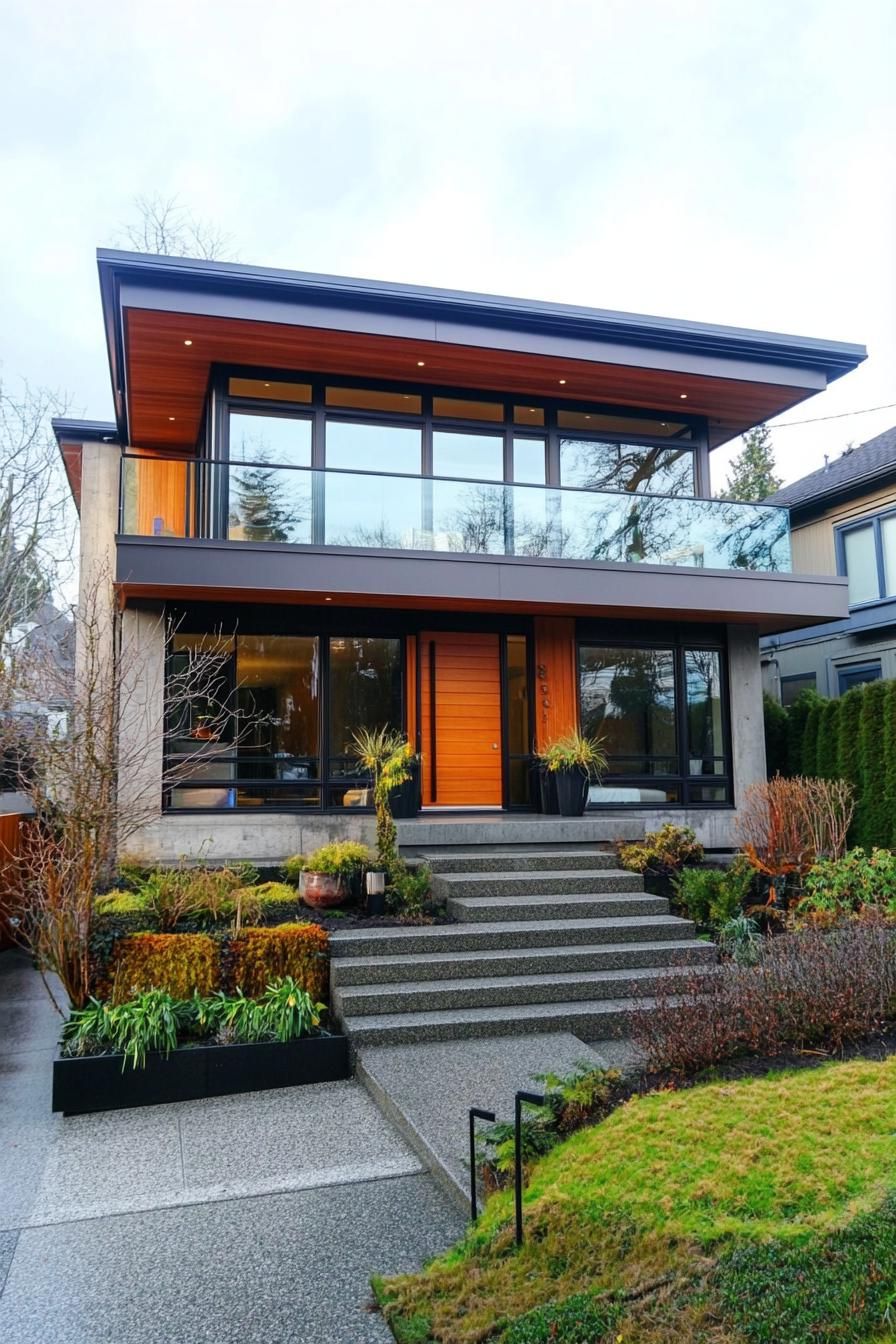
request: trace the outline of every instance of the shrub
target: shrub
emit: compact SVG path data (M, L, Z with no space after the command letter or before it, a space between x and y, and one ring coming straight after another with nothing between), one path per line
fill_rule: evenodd
M896 1255L896 1199L891 1194L879 1208L860 1214L847 1225L823 1236L766 1242L739 1247L722 1258L715 1279L719 1294L735 1326L751 1344L815 1344L821 1340L837 1340L849 1344L866 1344L870 1339L884 1338L884 1324L892 1325Z
M215 869L200 867L189 867L182 863L178 867L154 869L139 889L145 910L158 921L159 928L164 932L170 931L184 919L202 917L212 922L232 917L238 910L234 900L236 892L246 887L256 873L250 866L238 866Z
M891 820L887 811L884 747L885 734L884 711L887 684L881 680L864 685L859 720L859 744L858 749L861 790L857 812L855 832L858 843L867 848L888 843L891 831Z
M851 786L845 781L802 777L786 778L778 776L771 780L750 785L745 791L736 822L736 830L747 858L755 870L773 879L791 873L803 874L822 853L836 858L843 853L854 806Z
M352 841L330 842L319 848L305 859L302 866L305 871L321 873L333 876L347 878L371 865L373 857L366 845ZM287 859L287 865L293 862Z
M727 869L683 868L674 881L677 898L691 919L699 925L721 926L741 913L752 887L753 871L744 856L738 855Z
M261 997L272 980L290 977L316 1001L325 998L328 984L328 934L316 924L295 923L268 927L246 927L240 934L229 939L225 951L225 987L232 991L240 990L249 998Z
M679 827L667 822L660 830L647 833L642 841L632 844L622 845L619 850L620 861L625 869L640 873L651 872L663 874L673 873L689 864L698 864L703 861L704 853L702 845L698 842L694 831L688 827Z
M416 755L404 736L385 727L375 730L363 729L356 732L350 748L363 769L372 777L376 818L377 862L391 878L397 876L405 869L398 853L397 832L391 808L391 792L411 779Z
M571 1296L563 1301L540 1305L510 1323L502 1338L502 1344L596 1344L616 1326L622 1316L623 1304L586 1292Z
M718 943L721 950L739 966L753 966L759 961L762 944L762 937L757 921L743 913L726 920L718 930Z
M804 739L811 710L821 699L815 691L806 689L788 709L788 720L786 738L787 760L787 776L796 776L804 773L803 753ZM813 726L817 732L817 718L813 718ZM815 748L817 752L817 738Z
M886 849L874 848L869 855L862 847L856 847L837 860L820 859L807 873L803 885L803 894L793 911L796 922L833 922L859 912L865 907L871 907L889 914L896 914L896 854Z
M161 990L178 999L189 999L196 991L201 995L210 994L220 982L220 943L208 934L172 934L143 932L128 935L116 941L102 978L96 987L100 997L106 997L118 1005L129 999L135 991Z
M281 870L286 883L294 885L298 885L302 874L305 870L306 866L305 856L301 854L297 854L287 858L284 863Z
M95 913L99 916L138 916L146 912L146 903L138 891L127 889L113 889L96 897L94 905Z
M789 1048L820 1048L837 1051L850 1041L862 1039L893 1019L896 1008L896 933L878 920L845 925L829 932L808 928L764 943L756 966L727 963L708 974L672 977L651 988L655 1009L630 1013L630 1032L644 1052L650 1069L691 1074L743 1053L774 1056Z
M431 871L426 865L420 865L412 870L407 870L395 876L387 889L386 902L389 913L410 918L418 918L423 915L431 896Z

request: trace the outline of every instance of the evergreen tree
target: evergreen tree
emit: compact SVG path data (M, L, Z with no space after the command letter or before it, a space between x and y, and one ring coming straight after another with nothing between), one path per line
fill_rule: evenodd
M804 764L804 750L807 722L812 707L820 703L821 699L814 690L805 690L787 710L788 718L786 736L786 755L787 763L786 774L792 777L805 773Z
M861 690L862 701L859 724L859 747L860 791L857 810L857 842L867 849L887 845L890 831L890 820L888 816L884 768L884 708L888 684L882 680L865 685Z
M783 481L775 475L773 446L768 428L763 424L751 430L742 437L743 447L739 454L733 459L722 497L744 502L759 502L778 489Z
M862 688L858 686L853 688L840 698L840 717L838 737L837 770L838 775L852 784L855 794L856 804L859 800L861 791L860 758L859 748L860 736L860 720L863 701ZM852 843L859 843L855 838L857 822L854 818L850 833Z
M823 706L820 717L818 738L816 767L818 776L827 779L835 779L838 775L838 756L841 703L840 699L829 699Z
M802 747L802 757L799 773L809 777L817 776L819 772L818 761L819 738L823 708L825 703L822 697L815 695L810 703L805 722Z
M886 681L883 704L883 731L880 753L878 757L879 767L883 775L884 812L885 828L880 844L892 848L896 842L896 681Z
M770 779L779 773L783 775L787 773L787 731L788 719L787 710L773 697L764 692L763 700L766 765L767 775Z
M300 520L298 511L290 508L283 481L284 473L269 467L261 460L257 465L241 467L231 475L231 489L232 495L230 524L232 531L238 531L244 540L252 541L290 542L296 540L296 526Z

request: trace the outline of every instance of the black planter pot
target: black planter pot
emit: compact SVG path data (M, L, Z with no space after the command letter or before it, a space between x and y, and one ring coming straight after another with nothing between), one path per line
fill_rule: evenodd
M556 815L560 812L557 790L557 777L555 773L550 771L542 763L537 766L538 777L538 798L540 802L540 810L543 814Z
M177 1049L167 1056L160 1053L148 1053L144 1068L123 1067L121 1054L74 1058L58 1058L53 1061L52 1111L72 1115L218 1096L343 1079L350 1076L347 1037L340 1035L319 1035L282 1043L277 1042L229 1045L198 1045Z
M551 773L555 779L559 813L563 816L583 816L587 804L589 779L587 773L578 769L562 769Z
M671 902L675 901L677 894L675 884L677 874L667 869L655 869L647 868L642 875L645 891L651 895L665 898Z
M394 819L406 819L415 817L418 813L421 805L420 786L420 765L418 759L410 763L410 778L403 784L391 790L389 796L392 814Z

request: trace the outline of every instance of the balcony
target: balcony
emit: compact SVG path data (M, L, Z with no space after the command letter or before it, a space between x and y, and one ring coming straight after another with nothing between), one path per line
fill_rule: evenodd
M719 500L412 476L386 473L235 464L230 462L127 454L122 457L120 536L159 537L247 544L264 544L525 559L780 573L791 570L789 519L787 509Z

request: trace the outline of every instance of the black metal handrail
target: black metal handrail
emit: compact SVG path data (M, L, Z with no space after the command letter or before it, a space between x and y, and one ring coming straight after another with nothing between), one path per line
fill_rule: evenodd
M469 1111L469 1146L471 1182L470 1189L471 1221L475 1223L478 1217L477 1196L477 1176L475 1134L475 1123L477 1119L494 1123L496 1119L495 1113L481 1108L471 1107Z

